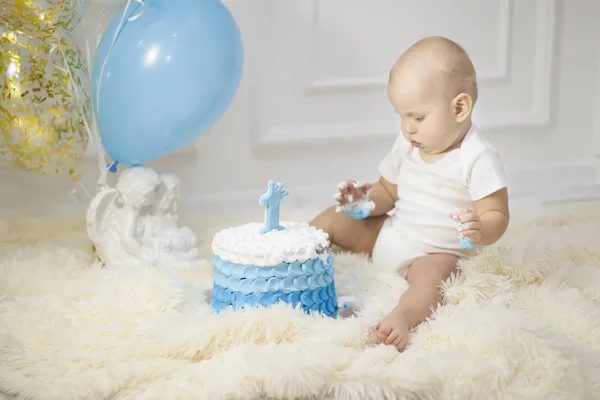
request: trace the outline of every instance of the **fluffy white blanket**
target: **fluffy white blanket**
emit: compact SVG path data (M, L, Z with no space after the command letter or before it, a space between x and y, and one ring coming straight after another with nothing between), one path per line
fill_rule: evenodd
M401 355L392 347L374 344L372 327L392 308L407 284L401 277L384 273L360 256L341 254L335 258L338 295L355 296L359 311L355 317L337 320L312 317L286 306L215 315L208 306L206 294L211 286L211 267L207 261L183 273L168 270L96 268L82 220L24 220L0 222L0 391L31 399L252 399L256 398L383 399L598 399L600 388L600 207L594 205L544 209L535 214L515 217L504 240L462 265L462 272L444 283L445 304L412 334L410 347ZM209 257L211 236L220 227L205 223L195 225L205 255Z

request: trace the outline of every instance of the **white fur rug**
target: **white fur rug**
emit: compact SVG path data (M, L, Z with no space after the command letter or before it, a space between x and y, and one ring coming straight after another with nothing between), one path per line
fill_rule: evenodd
M413 333L409 349L400 355L393 347L374 344L371 328L392 308L407 284L401 277L385 274L359 256L341 255L336 256L337 295L355 295L360 311L357 316L339 320L311 317L283 305L215 316L209 309L204 292L211 287L211 266L206 262L188 271L97 268L94 264L82 220L25 220L0 222L0 391L31 399L207 399L304 398L327 399L598 399L600 390L600 208L599 204L540 210L535 215L515 216L503 241L462 265L462 273L444 284L445 304ZM206 257L216 225L196 224Z

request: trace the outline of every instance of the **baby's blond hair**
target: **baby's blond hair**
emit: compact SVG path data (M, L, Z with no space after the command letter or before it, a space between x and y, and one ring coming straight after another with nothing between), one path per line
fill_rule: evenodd
M465 49L455 42L443 37L434 36L422 39L414 44L400 56L390 71L390 81L391 83L400 71L407 67L423 73L432 74L431 77L439 80L435 83L443 86L450 96L454 97L461 93L465 93L471 96L473 103L477 101L478 93L475 69Z

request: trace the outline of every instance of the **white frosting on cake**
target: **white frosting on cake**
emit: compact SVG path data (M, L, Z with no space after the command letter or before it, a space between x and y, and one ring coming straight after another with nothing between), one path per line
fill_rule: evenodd
M240 264L262 266L273 266L283 263L301 262L318 257L327 260L330 245L327 233L314 227L304 223L280 222L286 228L280 231L276 229L261 235L260 230L265 227L263 223L251 223L236 227L224 229L216 234L212 243L213 254L224 260L234 263Z

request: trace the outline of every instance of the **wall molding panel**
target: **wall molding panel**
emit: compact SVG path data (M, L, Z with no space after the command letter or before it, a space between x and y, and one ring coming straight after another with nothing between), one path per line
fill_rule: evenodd
M554 62L556 43L556 0L535 0L535 28L533 46L532 78L529 97L531 98L528 108L513 110L502 110L477 116L476 123L483 129L507 129L517 127L546 127L551 124ZM310 123L311 117L307 115L302 123L278 123L271 126L255 115L253 119L254 124L252 128L256 148L261 149L275 147L326 143L335 140L345 140L356 141L395 136L398 131L398 121L393 119L370 119L367 115L362 120L356 115L349 115L347 120L322 123ZM343 96L351 96L361 92L381 91L385 89L387 77L378 76L370 77L334 77L320 80L314 78L315 47L319 39L315 29L319 19L319 4L322 0L312 0L309 13L310 17L308 43L310 58L306 65L310 67L311 76L309 85L302 94L307 102L312 98ZM511 39L515 29L514 12L514 0L497 0L499 27L496 33L495 66L488 70L483 70L478 77L482 87L491 84L502 87L510 85L510 61L512 56ZM255 106L257 110L256 114L260 116L262 100L258 92ZM264 52L263 54L268 60L275 55ZM353 117L358 117L358 121L351 121Z

